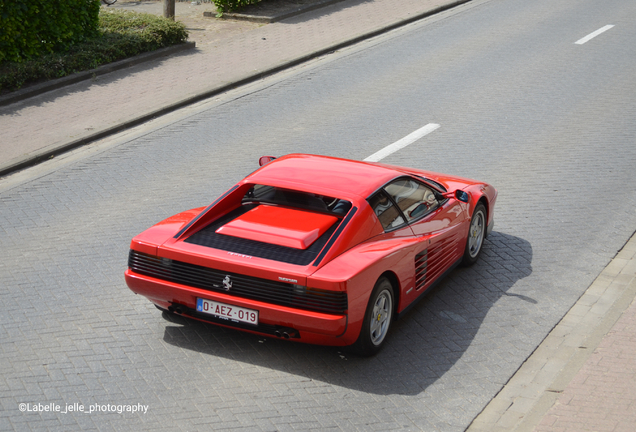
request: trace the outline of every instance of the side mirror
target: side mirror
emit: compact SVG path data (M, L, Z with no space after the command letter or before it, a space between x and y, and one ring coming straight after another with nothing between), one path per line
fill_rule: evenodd
M263 166L272 161L277 158L273 156L263 156L259 158L259 166Z
M469 201L469 194L461 190L457 190L454 192L449 192L442 194L441 193L442 197L447 198L454 198L461 202L468 203Z
M469 202L469 197L468 193L465 192L460 190L456 190L455 193L455 195L456 199L462 202L467 203Z

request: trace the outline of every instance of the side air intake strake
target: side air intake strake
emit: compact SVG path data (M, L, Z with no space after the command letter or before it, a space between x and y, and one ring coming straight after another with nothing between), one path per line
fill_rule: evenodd
M426 276L427 270L427 259L428 257L427 250L425 250L416 255L415 260L415 271L416 277L415 284L416 290L419 290L425 286L427 280Z
M131 271L143 275L184 285L243 298L251 299L273 304L306 310L339 315L344 314L348 307L347 293L343 292L312 289L294 284L247 276L169 259L154 256L130 250L128 264ZM227 276L231 279L231 289L225 290L224 280Z
M428 280L435 280L441 276L445 268L449 267L454 259L459 238L459 233L457 233L438 241L428 248L427 255L427 272Z

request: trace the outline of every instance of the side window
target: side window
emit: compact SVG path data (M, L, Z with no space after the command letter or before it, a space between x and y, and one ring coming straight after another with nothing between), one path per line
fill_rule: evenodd
M385 187L386 192L390 195L397 204L409 222L437 208L439 204L432 190L428 187L412 179L398 179Z
M404 224L405 222L401 214L383 190L381 190L369 199L369 204L370 204L385 230L390 230Z

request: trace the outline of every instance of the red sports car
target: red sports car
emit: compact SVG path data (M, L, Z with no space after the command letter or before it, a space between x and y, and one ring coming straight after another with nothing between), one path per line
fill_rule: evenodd
M258 334L323 345L346 346L363 355L372 355L382 347L392 322L404 314L431 287L458 264L471 265L478 259L485 238L493 228L493 214L497 193L495 188L485 183L458 177L409 168L312 155L294 154L279 158L261 157L262 167L237 184L208 207L189 210L166 219L135 237L131 243L126 281L132 291L145 296L160 309L199 320Z

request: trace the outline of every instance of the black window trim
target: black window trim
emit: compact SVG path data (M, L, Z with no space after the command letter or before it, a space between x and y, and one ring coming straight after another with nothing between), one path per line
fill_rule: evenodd
M414 175L412 176L417 178L416 179L421 181L432 188L436 190L440 193L445 193L448 191L447 190L443 185L438 182L419 175Z
M392 182L389 182L377 190L367 198L367 202L370 204L371 198L378 194L383 193L390 201L392 205L396 207L398 213L404 222L398 226L388 229L383 226L384 232L386 233L391 232L409 225L409 223L404 215L402 211L389 193L384 190L384 186ZM375 215L375 209L372 208L374 213Z

